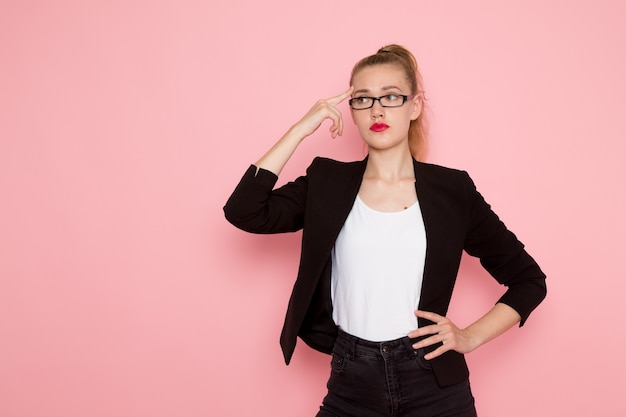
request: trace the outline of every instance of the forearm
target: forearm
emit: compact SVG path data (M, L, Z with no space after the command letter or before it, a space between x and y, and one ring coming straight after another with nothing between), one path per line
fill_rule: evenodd
M520 322L521 317L514 309L507 305L502 303L497 303L491 310L475 322L462 331L468 336L471 341L470 351L475 349L492 340Z
M277 175L278 176L305 136L296 125L289 129L281 139L264 155L254 164L258 169L261 168L265 169Z

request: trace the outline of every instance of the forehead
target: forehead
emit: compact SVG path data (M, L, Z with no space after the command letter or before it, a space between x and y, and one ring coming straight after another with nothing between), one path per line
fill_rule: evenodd
M352 82L355 92L360 90L371 91L378 91L392 87L396 87L404 91L409 89L410 85L403 70L400 66L391 64L381 64L363 68L354 75Z

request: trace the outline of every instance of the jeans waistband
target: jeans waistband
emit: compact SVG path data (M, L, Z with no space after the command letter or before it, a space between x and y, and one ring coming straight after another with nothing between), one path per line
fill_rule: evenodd
M415 354L416 350L411 345L423 338L414 338L404 337L388 341L375 342L362 339L340 329L335 343L335 347L344 351L355 354L371 356L394 356L408 353Z

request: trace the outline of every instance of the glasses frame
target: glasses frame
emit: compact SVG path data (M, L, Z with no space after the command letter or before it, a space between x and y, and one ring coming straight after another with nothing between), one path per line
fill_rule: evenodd
M407 95L397 94L387 94L382 96L376 97L367 96L363 96L351 98L348 102L349 106L354 110L364 110L372 108L375 102L378 101L381 107L390 108L400 107L406 103L410 99L415 98L416 94ZM403 99L401 104L392 106L384 105L381 99L390 96L397 96ZM357 108L353 108L353 101L357 100L358 99L367 98L372 100L371 105L367 107Z

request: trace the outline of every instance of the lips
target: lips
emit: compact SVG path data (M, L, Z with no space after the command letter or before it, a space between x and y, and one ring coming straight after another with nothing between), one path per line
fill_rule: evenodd
M384 123L374 123L374 124L370 126L370 130L374 132L381 132L389 128L389 126Z

